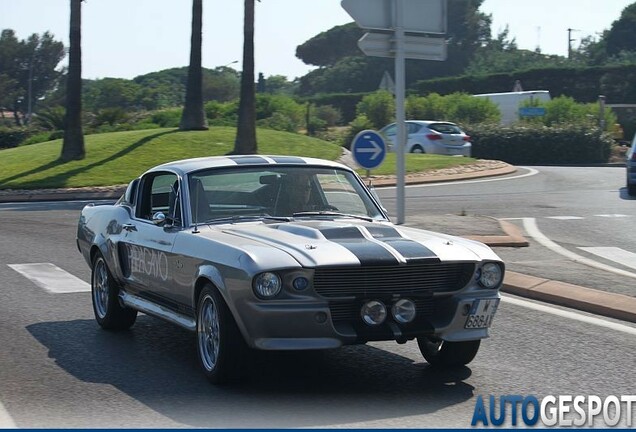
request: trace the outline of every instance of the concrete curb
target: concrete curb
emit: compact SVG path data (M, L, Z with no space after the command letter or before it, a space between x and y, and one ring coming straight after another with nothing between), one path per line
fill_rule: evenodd
M511 223L503 220L498 220L499 224L506 235L500 236L488 236L476 235L466 236L466 238L482 242L492 247L525 247L529 246L529 243L518 227Z
M636 298L620 294L611 293L570 284L507 271L502 289L502 291L521 296L596 314L617 319L636 323Z

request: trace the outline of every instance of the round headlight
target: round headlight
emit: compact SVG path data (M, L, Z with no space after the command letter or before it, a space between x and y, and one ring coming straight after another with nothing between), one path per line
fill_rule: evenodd
M361 316L364 322L369 325L373 326L382 324L385 320L387 315L387 311L385 305L379 301L373 300L365 303L362 307L361 312Z
M408 299L400 299L392 306L391 311L393 318L398 322L404 324L408 323L414 320L416 314L416 310L415 303Z
M282 285L280 277L274 273L267 272L259 274L255 277L253 285L256 294L261 297L266 298L270 298L275 296L280 293Z
M482 266L479 280L482 285L486 288L492 289L495 288L501 284L503 277L503 272L501 266L495 263L487 263Z

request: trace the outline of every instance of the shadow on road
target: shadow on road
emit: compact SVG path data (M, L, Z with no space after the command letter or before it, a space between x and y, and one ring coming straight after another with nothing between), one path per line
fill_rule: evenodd
M320 352L254 352L243 380L230 386L213 386L207 382L200 371L195 354L195 338L194 334L141 314L132 330L118 333L103 331L91 320L40 323L27 326L28 331L48 349L49 355L61 368L84 382L109 384L164 416L189 427L238 428L323 427L378 421L387 427L387 420L432 413L463 402L473 397L474 387L464 382L472 373L467 367L454 371L433 370L422 360L415 360L369 346L355 346ZM432 425L420 424L412 427L426 427ZM69 416L80 415L75 409Z

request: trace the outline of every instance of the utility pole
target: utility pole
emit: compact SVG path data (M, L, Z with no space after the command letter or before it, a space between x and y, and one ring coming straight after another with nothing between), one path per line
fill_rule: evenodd
M568 59L571 59L572 55L572 43L575 39L574 40L571 36L571 33L574 31L578 31L580 30L569 28L567 29L568 33Z

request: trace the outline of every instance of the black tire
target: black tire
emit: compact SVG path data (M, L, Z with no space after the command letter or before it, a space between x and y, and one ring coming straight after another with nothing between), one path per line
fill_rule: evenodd
M91 294L94 314L97 322L101 327L107 330L124 330L128 329L135 323L137 315L137 311L133 309L127 308L121 305L118 297L120 288L114 279L102 255L99 251L94 258L93 262L91 280Z
M410 152L413 153L424 154L426 153L421 145L417 144L412 147Z
M479 349L481 340L477 340L458 342L449 342L430 338L422 337L417 339L419 348L423 356L430 365L435 367L454 368L460 367L466 365L472 361L476 355Z
M217 289L209 283L203 289L200 294L197 306L196 332L197 342L197 357L207 379L214 384L223 384L238 379L242 364L242 355L246 350L246 345L231 313Z
M632 196L636 196L636 185L634 184L627 184L627 190L629 195Z

